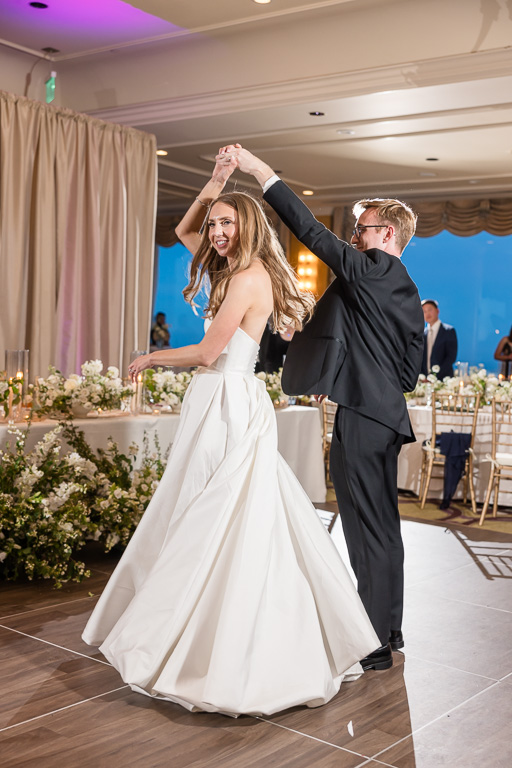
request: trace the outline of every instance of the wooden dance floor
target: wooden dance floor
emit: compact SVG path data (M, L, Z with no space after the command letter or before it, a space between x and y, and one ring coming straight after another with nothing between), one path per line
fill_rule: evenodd
M299 708L267 718L191 714L173 704L155 701L131 692L98 651L83 644L79 635L116 561L115 555L105 555L91 544L86 556L93 575L89 581L55 590L45 583L0 584L0 764L6 768L119 768L355 768L359 766L409 768L504 768L510 765L510 725L512 717L512 537L506 534L408 521L403 521L406 561L405 653L395 653L393 669L367 673L357 682L344 684L336 698L328 705L314 710ZM339 520L332 534L341 551L345 549Z

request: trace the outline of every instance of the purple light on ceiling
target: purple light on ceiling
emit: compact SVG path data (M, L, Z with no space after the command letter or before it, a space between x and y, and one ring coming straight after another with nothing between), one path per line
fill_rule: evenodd
M56 47L62 53L70 53L102 47L144 38L149 38L174 32L180 28L166 21L138 9L121 0L71 0L45 0L49 8L39 9L31 7L28 0L2 0L0 7L0 37L15 43L38 50L46 46Z

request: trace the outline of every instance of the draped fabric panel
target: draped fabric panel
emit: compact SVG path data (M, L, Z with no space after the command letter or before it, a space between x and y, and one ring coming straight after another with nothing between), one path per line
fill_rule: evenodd
M512 234L512 198L482 199L457 199L437 202L429 201L420 201L411 205L418 214L418 221L416 235L420 237L430 237L439 233L445 229L455 235L465 237L472 236L482 231L486 231L493 235L502 236Z
M156 222L155 241L157 246L168 248L176 244L179 240L174 231L182 216L178 215L157 215Z
M151 135L6 93L0 91L0 354L6 349L29 348L31 375L44 375L50 363L67 373L78 371L85 360L101 358L105 365L118 365L125 374L131 350L146 348L150 331L156 201L156 142Z
M478 199L467 198L441 201L412 201L411 206L418 215L416 237L430 237L438 234L442 231L446 230L457 236L470 237L482 231L486 231L493 235L502 236L512 234L512 198ZM333 231L343 240L350 241L351 234L354 224L354 218L352 212L352 204L335 208L333 214Z

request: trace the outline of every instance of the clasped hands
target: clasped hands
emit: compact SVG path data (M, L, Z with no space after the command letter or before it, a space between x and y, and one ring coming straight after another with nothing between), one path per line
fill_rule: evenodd
M239 144L235 143L221 148L215 159L217 168L229 166L233 169L237 167L243 172L254 176L262 185L269 178L274 175L274 171L269 166Z

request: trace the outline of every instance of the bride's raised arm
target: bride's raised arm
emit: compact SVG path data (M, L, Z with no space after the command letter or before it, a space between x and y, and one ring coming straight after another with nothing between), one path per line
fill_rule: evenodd
M227 181L237 166L235 158L231 158L222 162L216 162L211 178L205 185L175 229L176 235L188 250L195 256L201 241L200 231L209 207L221 194Z

